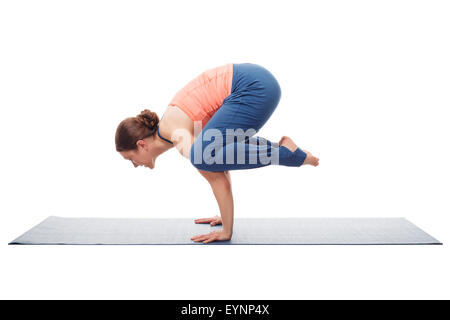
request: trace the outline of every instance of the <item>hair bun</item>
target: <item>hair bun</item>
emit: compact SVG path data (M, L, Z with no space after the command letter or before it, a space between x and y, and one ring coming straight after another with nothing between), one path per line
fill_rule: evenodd
M138 122L139 122L146 127L153 131L155 129L159 122L159 118L157 114L147 109L144 109L136 118Z

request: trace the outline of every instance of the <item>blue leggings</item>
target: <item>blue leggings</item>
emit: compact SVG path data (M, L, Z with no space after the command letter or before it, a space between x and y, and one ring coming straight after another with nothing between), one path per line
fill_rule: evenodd
M287 148L255 135L267 121L277 106L281 96L281 91L279 83L269 71L260 65L248 63L233 64L232 91L224 100L222 105L204 127L196 138L190 150L190 161L197 169L216 172L220 171L250 169L271 165L278 165L298 167L302 165L306 157L306 153L299 148L292 152Z

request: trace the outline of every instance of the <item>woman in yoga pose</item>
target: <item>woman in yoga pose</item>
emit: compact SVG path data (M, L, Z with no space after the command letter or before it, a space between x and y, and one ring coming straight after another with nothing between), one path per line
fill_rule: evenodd
M157 156L175 147L182 156L186 157L210 184L219 206L220 216L195 220L195 223L208 223L212 225L222 224L222 230L192 237L193 241L207 243L214 241L230 240L233 232L234 209L230 175L229 170L253 169L269 165L280 165L298 167L304 165L318 166L320 160L307 151L299 148L290 137L283 136L277 144L255 135L266 122L277 107L281 94L279 83L269 71L260 65L249 63L229 64L204 71L175 94L160 120L156 113L146 109L135 117L126 118L118 126L115 137L116 149L125 159L131 161L134 167L143 166L154 169Z

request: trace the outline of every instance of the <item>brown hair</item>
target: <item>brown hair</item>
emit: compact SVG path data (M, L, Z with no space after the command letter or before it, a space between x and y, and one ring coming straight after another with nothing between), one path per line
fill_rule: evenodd
M115 137L116 151L125 151L138 149L137 148L136 142L152 135L156 132L159 122L159 118L157 114L145 108L140 114L135 117L130 117L125 119L119 124L117 128Z

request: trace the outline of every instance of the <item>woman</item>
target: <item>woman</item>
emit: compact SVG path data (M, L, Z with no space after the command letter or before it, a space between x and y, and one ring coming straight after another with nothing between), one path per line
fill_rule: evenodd
M233 64L229 63L203 72L184 87L173 97L160 121L156 113L146 109L137 116L125 119L118 126L115 137L116 149L125 159L131 161L135 167L142 166L154 169L156 157L174 147L189 160L210 184L219 206L221 216L194 220L197 223L209 223L213 225L222 224L222 230L192 237L193 241L207 243L214 241L230 240L232 236L234 210L230 175L229 170L251 169L274 164L298 167L302 165L318 165L320 161L309 152L301 149L288 136L283 136L277 144L255 135L270 117L278 104L281 94L280 86L274 76L266 69L260 65L248 63Z

